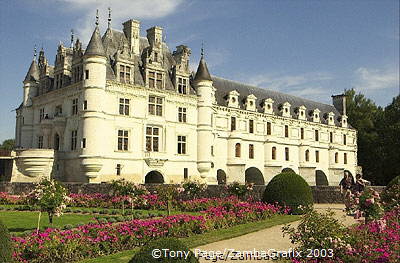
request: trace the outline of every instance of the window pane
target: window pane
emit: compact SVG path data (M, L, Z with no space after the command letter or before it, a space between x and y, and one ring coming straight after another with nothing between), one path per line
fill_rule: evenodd
M157 114L155 115L159 116L162 116L162 106L158 105L157 106Z
M146 133L147 135L151 135L152 133L152 128L151 127L147 127L146 129Z
M151 137L146 137L146 151L151 151Z
M155 97L154 96L150 96L149 98L149 102L150 102L154 103L155 101Z
M182 154L186 154L186 145L184 142L182 145Z
M118 130L118 136L123 136L123 131L122 130Z
M162 98L157 98L157 104L162 104Z
M155 87L154 83L154 79L149 79L149 86L150 88L154 88Z
M159 143L158 137L154 137L153 140L153 151L157 152L159 151L159 147L158 143Z
M151 104L149 106L149 112L151 115L155 115L155 105Z
M159 128L153 128L153 134L155 135L159 135Z

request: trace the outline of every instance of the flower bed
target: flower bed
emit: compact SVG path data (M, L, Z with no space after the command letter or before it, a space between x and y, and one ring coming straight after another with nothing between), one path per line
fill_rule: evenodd
M224 206L210 207L199 216L183 215L179 215L169 216L158 219L136 220L112 224L108 223L104 224L89 224L74 229L61 231L62 230L48 229L43 232L36 233L23 237L14 237L15 249L14 258L20 262L50 262L71 261L78 260L89 257L94 257L140 246L152 239L166 236L171 237L184 237L205 232L211 230L264 219L276 214L282 208L260 203L238 203L225 204Z
M24 196L15 195L11 195L5 192L0 192L0 204L7 204L14 205L21 204L25 204Z

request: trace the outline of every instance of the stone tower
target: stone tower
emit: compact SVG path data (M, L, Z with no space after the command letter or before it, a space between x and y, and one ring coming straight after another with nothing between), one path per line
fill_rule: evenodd
M81 168L90 183L90 178L95 178L102 167L101 161L104 151L105 140L98 131L105 127L104 112L106 77L106 63L107 61L99 30L97 22L89 43L85 51L83 59L83 83L82 104L81 125L82 136L81 143L82 151L80 156L81 160Z
M216 177L211 174L211 164L212 162L211 149L213 137L212 130L212 106L214 99L214 93L213 82L209 73L203 54L202 55L193 83L198 96L198 108L197 112L198 116L197 133L197 168L200 174L200 176L206 180L208 184L217 184Z

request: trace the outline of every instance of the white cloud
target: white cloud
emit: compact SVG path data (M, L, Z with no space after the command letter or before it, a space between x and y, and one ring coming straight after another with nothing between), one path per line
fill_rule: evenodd
M78 35L83 41L83 43L87 43L94 28L96 9L99 10L100 27L105 28L107 24L108 12L108 7L110 7L112 11L112 25L119 25L115 27L119 29L122 22L131 18L136 19L155 19L164 17L174 12L179 5L184 1L182 0L105 0L59 0L65 7L68 11L82 13L82 18L76 21Z
M355 77L354 82L354 88L360 91L371 92L384 89L397 88L399 87L399 70L387 69L386 70L370 69L363 67L359 67L354 73Z

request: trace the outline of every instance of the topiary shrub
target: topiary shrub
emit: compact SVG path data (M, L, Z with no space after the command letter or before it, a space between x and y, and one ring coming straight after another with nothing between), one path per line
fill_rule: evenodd
M195 257L193 252L189 250L187 246L185 245L179 240L175 238L162 238L150 242L146 245L141 248L132 258L129 262L130 263L144 262L149 263L157 263L161 262L166 263L185 263L183 262L197 263L200 261ZM183 257L177 257L177 255L171 253L169 257L165 257L163 249L170 249L167 251L174 251L172 252L180 251L184 251L189 253L186 259L184 254Z
M8 230L6 226L0 220L0 262L11 262L12 256L12 249L9 231Z
M391 180L385 188L381 195L381 199L384 207L386 211L391 210L400 205L400 176L397 176Z
M269 203L277 203L282 206L286 205L290 208L292 214L302 214L309 207L313 205L313 199L311 189L307 182L299 175L292 173L282 173L277 175L270 181L266 187L263 197L263 201Z

